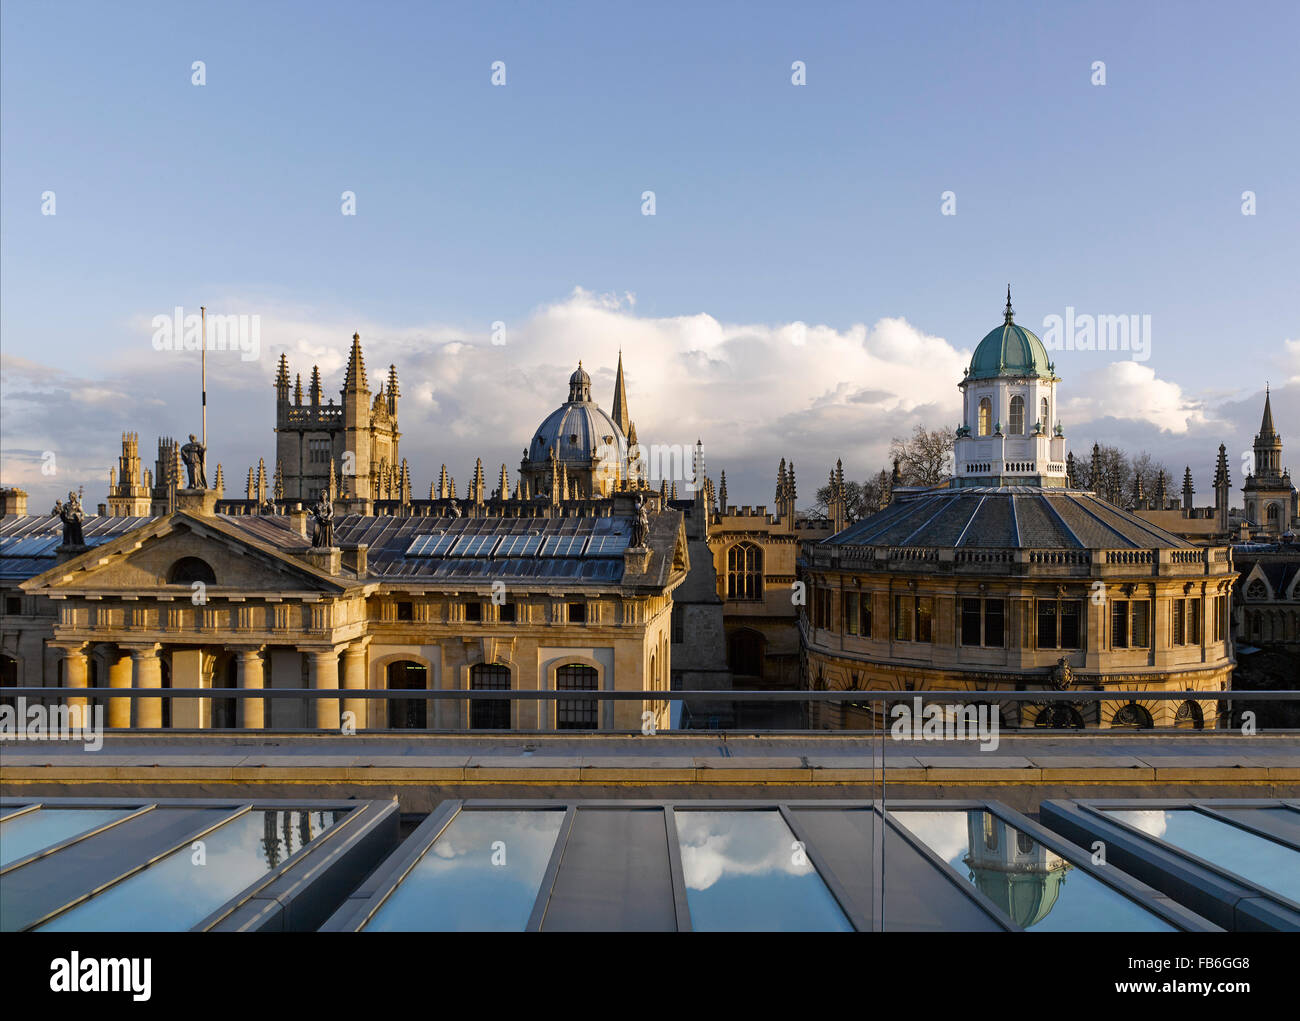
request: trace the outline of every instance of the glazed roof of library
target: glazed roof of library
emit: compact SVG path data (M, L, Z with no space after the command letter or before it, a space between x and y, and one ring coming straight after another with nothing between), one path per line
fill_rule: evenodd
M902 495L894 504L824 540L822 545L951 548L992 548L1120 550L1127 549L1197 549L1195 545L1101 499L1089 491L1029 487L977 488L937 489L913 495Z

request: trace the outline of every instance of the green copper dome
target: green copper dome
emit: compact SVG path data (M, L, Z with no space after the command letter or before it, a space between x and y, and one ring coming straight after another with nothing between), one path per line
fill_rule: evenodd
M1054 378L1054 367L1041 340L1032 332L1014 323L1009 288L1003 324L987 334L977 347L966 375L967 380L985 379L1001 376L1029 376Z

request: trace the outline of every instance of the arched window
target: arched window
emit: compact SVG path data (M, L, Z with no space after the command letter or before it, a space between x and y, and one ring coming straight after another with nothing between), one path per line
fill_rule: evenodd
M1022 435L1024 431L1024 399L1019 396L1013 396L1010 401L1009 432L1014 435Z
M1111 725L1115 728L1150 729L1153 725L1153 721L1149 712L1141 706L1134 703L1130 703L1117 710L1112 719Z
M1264 600L1268 599L1267 588L1261 579L1257 578L1250 583L1247 589L1246 594L1247 598L1253 600Z
M556 703L556 729L598 729L598 702L593 699L569 700L559 699ZM556 675L556 691L598 690L599 675L595 668L580 664L570 664L558 668Z
M1180 704L1177 710L1175 720L1175 727L1185 729L1192 729L1201 730L1204 726L1203 711L1198 703L1190 700Z
M1278 523L1280 512L1278 503L1272 503L1268 506L1266 514L1267 520L1270 524L1274 524Z
M395 729L423 729L427 727L427 703L423 700L393 700L388 701L388 727ZM386 677L388 690L427 690L427 670L423 665L409 661L401 661L388 664Z
M992 412L990 399L986 397L980 399L978 410L978 435L983 436L990 435L992 430Z
M1050 409L1048 399L1044 397L1041 401L1040 416L1044 431L1050 431Z
M216 585L215 575L211 567L203 560L195 557L183 557L171 566L168 576L168 584L191 584L196 581L211 585Z
M470 725L472 729L511 729L511 702L504 699L475 699L470 702ZM510 690L511 684L509 667L497 664L478 664L471 668L469 684L471 690Z
M983 833L985 848L991 851L997 851L999 844L997 822L992 813L985 811L983 814Z
M763 554L761 548L751 543L739 543L728 549L728 581L727 586L728 598L742 600L754 600L763 598Z
M1017 831L1016 840L1018 851L1022 854L1031 854L1035 849L1036 843L1031 836L1021 831Z

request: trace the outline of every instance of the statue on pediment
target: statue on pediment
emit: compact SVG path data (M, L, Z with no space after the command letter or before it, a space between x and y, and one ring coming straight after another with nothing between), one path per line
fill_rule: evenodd
M187 471L189 489L208 489L205 470L206 446L198 441L194 434L190 434L188 443L182 446L180 452Z
M63 528L63 546L85 546L82 525L84 513L77 493L69 491L67 504L57 499L52 512L60 518Z
M333 507L327 493L322 493L321 497L311 510L314 521L312 544L313 548L325 548L333 546Z
M646 508L646 501L644 495L638 495L635 504L637 515L633 523L631 546L635 548L645 548L648 537L649 523Z

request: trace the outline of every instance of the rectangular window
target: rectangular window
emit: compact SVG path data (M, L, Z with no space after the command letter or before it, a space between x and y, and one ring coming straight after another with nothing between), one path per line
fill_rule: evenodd
M960 608L961 645L992 647L1003 648L1005 608L1003 599L962 598Z
M932 641L932 633L931 626L933 607L933 597L917 597L916 602L917 613L916 624L916 641L928 643Z
M1150 648L1150 602L1146 600L1137 600L1132 602L1131 623L1131 643L1133 648Z
M465 620L468 622L482 622L482 604L478 602L467 602L465 605Z
M858 593L845 593L844 602L845 628L846 635L859 636L859 628L860 598Z
M912 641L915 609L915 598L910 596L894 596L894 639L901 641Z
M1060 602L1060 649L1078 649L1081 645L1081 634L1082 602L1075 600L1068 600Z
M1183 599L1173 600L1173 634L1172 645L1185 645L1186 625L1185 613L1186 609L1186 603Z
M570 603L568 606L568 619L570 623L586 623L586 603Z
M990 599L985 601L984 608L984 643L985 647L1000 648L1004 646L1004 602L1000 599Z
M674 644L682 644L684 641L684 605L675 603L672 608L671 617L671 642Z
M14 616L21 615L21 597L11 597L5 598L5 614Z
M1037 604L1037 625L1038 649L1051 649L1058 648L1057 602L1053 600L1039 600Z
M1199 599L1189 599L1187 617L1188 643L1192 645L1199 645L1201 641L1201 604Z
M504 623L514 623L516 620L516 607L514 603L501 603L499 609L499 620Z
M1111 649L1127 649L1129 644L1128 633L1128 614L1129 606L1127 600L1113 600L1111 608Z
M860 613L859 617L861 637L867 638L871 637L872 631L872 622L871 597L870 593L865 593L861 596L860 605Z
M402 601L397 603L397 619L400 621L413 621L413 603L408 601Z
M1222 596L1216 596L1214 604L1214 641L1217 642L1223 641L1225 629L1224 623L1226 616L1226 598Z
M981 644L981 608L982 600L975 598L962 598L961 603L961 644L971 646L977 646Z

